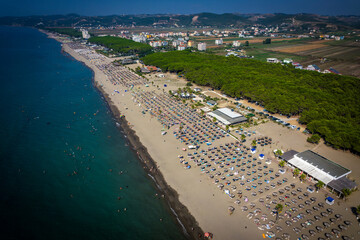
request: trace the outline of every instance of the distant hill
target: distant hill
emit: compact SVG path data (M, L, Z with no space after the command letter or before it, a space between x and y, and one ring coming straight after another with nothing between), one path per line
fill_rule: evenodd
M176 14L153 14L131 15L90 16L81 16L76 14L60 15L35 16L17 17L0 17L0 25L14 25L33 26L56 27L84 27L113 26L117 25L124 26L145 26L168 27L198 27L202 26L217 27L239 27L256 24L265 25L265 26L272 25L290 24L294 26L304 25L311 26L321 25L322 26L330 26L337 30L356 29L360 29L360 16L325 16L314 14L308 14L304 13L296 14L285 14L281 13L267 14L245 14L227 13L223 14L205 13L182 15Z

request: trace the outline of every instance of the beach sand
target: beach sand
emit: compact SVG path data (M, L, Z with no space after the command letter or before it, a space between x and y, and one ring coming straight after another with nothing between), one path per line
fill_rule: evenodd
M260 231L252 219L245 217L249 213L241 210L228 195L219 190L209 177L201 172L195 164L189 171L185 169L183 165L179 163L178 155L186 155L182 150L185 146L171 134L162 135L163 126L157 119L149 114L142 114L138 102L134 102L134 97L125 87L112 84L106 75L95 66L93 61L88 60L63 43L63 50L78 60L84 63L94 71L94 83L103 94L128 137L134 148L142 160L147 165L146 169L152 176L156 177L157 182L185 227L188 234L194 239L199 239L197 235L206 232L214 233L214 239L263 239L263 234L267 231ZM259 150L270 157L274 158L271 152L274 148L289 149L300 151L311 149L353 170L352 177L358 180L360 175L359 170L352 167L359 163L359 157L350 153L334 150L322 144L316 146L306 142L306 135L270 122L254 127L259 136L269 136L273 138L273 145ZM350 212L349 207L359 205L356 191L349 201L336 200L343 203L333 207L335 211L347 216L353 223L348 235L358 237L359 228L354 217ZM308 183L301 183L291 175L290 170L284 174L289 180L289 184L293 182L305 189ZM230 136L215 141L214 146L235 141ZM150 85L148 88L140 87L148 91L154 91L161 93L163 88ZM318 200L324 197L328 192L321 190L317 195ZM287 231L291 236L291 240L299 236L294 233L291 227ZM233 214L229 216L228 207L233 205L235 209ZM275 158L271 166L277 171L277 162ZM283 221L277 224L284 229L288 228ZM109 63L113 60L105 57L102 61ZM259 197L249 198L256 203ZM115 89L120 94L114 94ZM120 114L124 115L124 118L120 118ZM319 232L316 237L321 236Z

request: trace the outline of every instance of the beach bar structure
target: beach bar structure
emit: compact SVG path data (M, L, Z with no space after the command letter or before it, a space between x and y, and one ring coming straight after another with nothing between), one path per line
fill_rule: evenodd
M357 186L354 181L349 180L346 176L352 172L348 169L318 154L310 150L299 153L293 150L291 150L285 153L280 157L284 160L290 165L297 168L309 176L319 181L322 181L327 186L332 189L341 194L343 189L353 189Z
M247 121L247 118L238 113L233 111L228 108L221 108L209 113L206 114L211 117L215 117L216 119L224 125L232 125L240 123Z

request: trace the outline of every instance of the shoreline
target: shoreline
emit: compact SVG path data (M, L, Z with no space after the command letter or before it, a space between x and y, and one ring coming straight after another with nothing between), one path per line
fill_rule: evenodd
M168 203L169 211L173 214L182 230L185 237L189 239L199 239L199 235L204 236L204 232L200 227L196 220L185 205L180 202L179 195L166 181L163 175L155 162L148 152L147 148L142 144L139 138L136 134L136 131L131 128L129 123L125 117L120 117L121 113L120 111L112 101L109 96L97 82L95 71L83 61L72 54L62 46L61 50L77 61L81 62L83 64L93 72L92 83L96 90L101 94L110 110L121 133L126 136L126 140L129 144L131 150L136 154L138 159L143 166L143 168L149 177L155 184L158 190L166 201ZM54 38L58 43L64 44ZM44 33L49 36L46 32L42 31Z
M201 156L199 155L194 159L188 156L190 164L195 163L188 171L179 159L183 154L190 155L195 152L183 152L184 144L171 134L159 134L166 129L161 121L172 116L172 112L166 109L175 109L191 120L186 122L190 127L193 123L192 116L186 115L185 111L193 112L182 105L177 109L178 104L169 98L163 97L165 90L160 87L163 83L166 89L176 89L180 86L177 81L153 78L152 84L141 86L132 78L127 76L135 76L125 68L116 68L111 64L112 59L101 56L77 43L54 38L63 44L63 51L88 67L94 72L93 85L101 92L110 108L120 129L125 135L148 175L154 182L159 191L172 189L166 199L170 209L178 220L180 226L186 229L193 239L199 239L198 235L191 230L191 221L198 225L203 237L202 229L212 232L217 239L262 239L271 233L270 229L276 224L285 231L291 230L284 221L276 222L271 213L271 204L275 204L277 200L272 198L281 187L264 188L267 193L260 192L264 189L253 190L249 187L252 183L231 183L230 191L235 193L238 189L245 190L244 184L249 188L239 200L224 194L224 189L218 190L222 184L230 185L223 176L219 185L207 172L201 171L205 168L197 164ZM331 149L322 144L314 146L306 142L306 136L282 127L274 123L270 122L245 130L256 131L255 137L271 136L274 141L272 145L258 148L259 153L264 153L270 160L272 180L276 177L284 178L286 186L294 182L300 189L312 185L311 181L303 183L292 176L290 169L284 174L275 176L279 169L277 162L272 155L273 148L286 150L293 149L300 151L310 149L322 154L330 159L339 158L346 168L358 162L357 157ZM235 142L228 135L213 142L212 147L202 146L201 150L210 155L206 158L217 156L210 148L217 147L222 149L216 150L221 154L228 157L225 153L226 146ZM359 190L352 199L345 204L340 204L343 200L337 200L337 206L333 206L337 213L343 213L356 203L356 195L360 194ZM249 203L264 212L264 218L259 223L259 218L253 219L252 210L244 210ZM159 119L157 111L143 112L149 110L149 102L151 107L162 106L162 111L166 112L165 117ZM186 221L178 217L178 213L188 214L197 218L190 219L190 226L185 227ZM330 194L325 188L318 193L314 193L320 201ZM172 198L177 199L180 204L178 209L174 209L171 202ZM235 214L229 214L227 209L235 204ZM354 169L352 176L357 179L360 175L358 169ZM236 175L240 174L247 179L245 175L228 168L223 172L230 170ZM125 85L123 79L133 82L133 86ZM222 164L218 166L219 162L215 162L214 168L227 167ZM179 128L175 126L168 130L169 133L174 129L174 135ZM166 99L170 104L162 105L161 98ZM251 163L242 162L247 168L252 169ZM229 166L240 168L233 160ZM353 217L348 211L347 216L349 220ZM350 232L356 235L355 226ZM291 237L297 237L296 233L291 232ZM120 113L125 114L126 118L121 118ZM262 165L262 161L258 160L257 164ZM267 221L273 225L266 226ZM257 180L260 186L263 181ZM287 209L292 204L286 204ZM267 194L265 202L263 197ZM281 232L276 234L281 237ZM159 186L159 180L163 185ZM130 91L135 86L134 91ZM161 100L151 100L157 98ZM297 199L292 199L296 203ZM238 157L237 162L241 161Z

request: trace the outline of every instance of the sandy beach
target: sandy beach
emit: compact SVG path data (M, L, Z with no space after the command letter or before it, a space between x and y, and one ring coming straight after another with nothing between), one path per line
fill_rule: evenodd
M125 134L142 161L146 169L155 180L186 230L186 234L193 239L201 239L205 232L214 233L214 239L263 239L273 235L280 239L296 239L300 237L313 239L324 238L329 234L333 237L347 236L353 239L359 239L360 228L351 208L359 205L359 191L354 192L347 201L338 199L325 189L312 193L307 193L306 188L313 184L309 182L301 183L298 178L294 178L289 168L284 174L279 174L278 161L272 152L276 149L302 151L310 149L352 170L350 178L360 182L360 170L354 167L360 162L359 157L350 153L332 149L322 143L316 146L306 142L307 136L300 132L288 129L270 121L245 130L255 133L248 137L245 143L241 144L207 118L203 118L189 107L169 95L167 91L178 89L183 83L176 81L166 81L167 77L153 84L145 79L137 75L126 66L114 66L111 59L97 53L93 50L79 44L62 42L64 51L85 64L94 71L94 84L102 92ZM255 155L249 152L251 140L263 137L272 138L268 145L258 148ZM279 218L272 212L277 202L287 206ZM326 196L333 196L337 203L331 206L321 206ZM342 225L347 229L338 233L334 229ZM199 145L199 149L191 150L187 147L193 144ZM233 180L235 176L240 177L240 181ZM234 212L229 212L229 206L234 208ZM264 159L260 157L260 153L265 155ZM348 226L344 221L351 221Z

